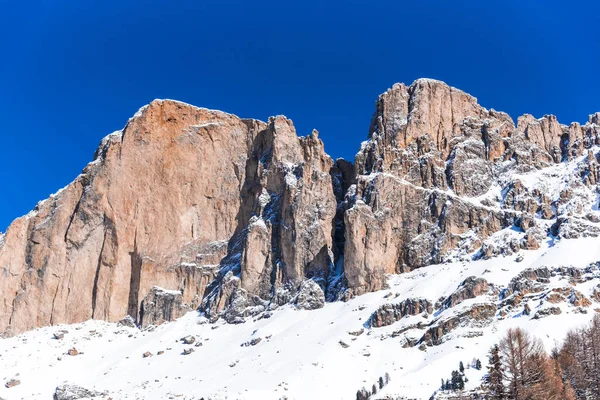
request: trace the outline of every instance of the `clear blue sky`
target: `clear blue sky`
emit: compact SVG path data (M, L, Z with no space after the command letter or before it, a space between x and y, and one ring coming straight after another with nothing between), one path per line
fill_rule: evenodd
M587 120L588 114L600 110L600 6L597 1L346 1L276 1L178 0L166 1L88 0L16 1L0 0L0 108L2 140L0 147L0 230L4 230L11 220L28 212L42 199L67 184L86 166L102 136L121 128L139 107L156 98L173 98L199 106L220 109L245 117L263 118L282 113L293 119L301 136L318 129L330 155L351 159L365 138L377 96L397 81L409 83L419 77L439 78L474 95L486 107L507 111L514 118L526 112L539 116L552 112L564 123Z

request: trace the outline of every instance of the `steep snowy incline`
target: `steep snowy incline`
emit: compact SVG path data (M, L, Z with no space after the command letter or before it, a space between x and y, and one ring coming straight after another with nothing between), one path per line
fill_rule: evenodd
M447 378L460 361L468 363L475 357L485 362L486 351L509 327L523 326L542 339L549 350L569 329L585 324L600 306L594 299L587 307L579 307L567 301L555 304L542 299L547 292L565 285L580 292L588 299L593 299L595 287L600 283L596 261L600 259L600 247L596 238L581 238L576 240L545 241L538 250L522 251L517 255L469 262L458 262L426 267L404 274L388 277L389 289L358 296L346 302L327 303L323 308L311 311L294 309L291 305L281 307L263 318L236 325L219 322L211 324L196 312L191 312L178 320L145 330L99 321L42 328L0 341L0 397L7 400L50 398L58 385L69 383L106 394L95 398L132 399L355 399L357 390L364 386L368 388L387 372L392 380L377 396L404 396L408 398L427 399L437 390L441 378ZM543 289L524 295L522 303L506 309L507 289L518 275L543 267L553 269L569 266L580 279L574 281L556 273L543 282ZM431 311L405 317L387 326L371 327L370 316L383 305L400 303L409 298L422 298L436 304ZM407 344L407 338L421 339L429 328L482 304L494 304L494 315L488 319L466 318L443 335L438 346L423 340L411 346ZM467 296L446 307L446 301L468 277L484 278L490 289L474 297ZM479 384L483 372L469 368L466 373L472 387ZM538 318L535 313L550 306L561 308L561 314ZM21 383L11 388L4 387L4 383L13 378ZM192 335L195 343L185 345L180 339ZM73 347L80 353L74 356L65 354ZM54 334L66 330L62 339L53 338ZM531 309L529 315L523 312L526 303ZM185 349L193 349L190 355L183 355Z

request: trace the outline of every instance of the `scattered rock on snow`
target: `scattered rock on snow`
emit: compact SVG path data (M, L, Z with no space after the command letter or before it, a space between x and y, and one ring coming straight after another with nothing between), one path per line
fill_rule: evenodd
M118 323L117 326L121 327L123 326L125 327L136 328L135 320L129 315L127 315L121 319Z
M349 331L348 334L354 336L359 336L363 334L364 332L364 328L361 328L361 329L353 331Z
M20 380L15 379L11 379L5 383L5 387L7 388L11 388L15 386L20 385Z
M183 355L188 355L192 353L193 351L194 353L194 349L192 348L187 348L189 349L184 349L183 351Z
M54 400L76 400L93 399L107 396L106 393L89 390L79 386L67 384L64 384L57 387L53 397Z
M148 351L147 350L144 354L143 352L143 358L147 358L152 356L152 353Z
M68 350L67 353L70 356L77 356L79 353L77 349L76 348L72 348Z
M196 339L194 336L190 335L189 336L183 337L181 340L183 343L189 345L194 343Z
M557 315L562 313L562 310L558 307L549 307L549 308L538 310L534 316L533 319L540 319L546 317L550 315Z
M241 347L247 347L254 346L259 343L261 342L262 338L258 337L256 338L254 338L251 340L241 344Z

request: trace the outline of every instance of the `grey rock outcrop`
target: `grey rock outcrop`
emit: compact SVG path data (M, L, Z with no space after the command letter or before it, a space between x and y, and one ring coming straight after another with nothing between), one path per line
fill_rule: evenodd
M390 325L408 315L417 315L426 312L430 314L433 312L433 304L425 299L408 299L396 304L386 304L379 307L370 317L369 322L372 327L381 327Z
M433 323L432 325L418 342L430 345L440 345L443 341L445 335L463 324L468 324L471 326L484 325L492 319L496 313L497 309L494 304L478 304L460 313Z
M120 320L119 321L117 325L131 328L135 328L136 326L135 321L131 316L127 315Z
M325 297L323 292L321 288L315 281L311 280L305 280L302 284L296 296L294 303L298 309L312 310L324 307L325 301Z
M484 278L468 277L459 286L456 291L451 294L443 303L444 308L451 308L468 299L472 299L482 295L489 291L490 287L488 283Z
M171 321L181 316L191 310L182 303L183 299L181 291L167 290L154 286L142 301L140 308L140 327L145 328L151 325L158 325L166 321Z
M53 396L53 400L76 400L85 399L104 398L107 393L86 389L82 387L75 385L68 384L64 384L57 387Z

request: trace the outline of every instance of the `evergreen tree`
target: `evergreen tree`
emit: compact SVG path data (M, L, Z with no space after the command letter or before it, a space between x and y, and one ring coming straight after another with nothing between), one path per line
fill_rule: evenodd
M460 373L459 371L454 370L453 372L452 370L451 380L452 390L463 390L464 388L464 382L463 377Z
M441 382L441 390L444 391L446 390L446 387L444 379L442 377Z
M363 387L358 391L357 392L356 396L356 400L368 400L371 393L369 392Z
M384 381L382 377L379 377L379 382L378 380L379 385L379 389L382 389L384 386Z
M384 381L386 385L390 382L391 378L390 380L390 376L389 373L386 372L384 376Z
M465 371L464 365L462 361L460 361L459 366L459 370L461 374L464 374L464 369Z
M488 395L490 400L503 400L507 399L506 393L503 381L504 377L504 369L500 353L500 349L498 345L494 345L489 352L488 358L489 360L488 373L484 379L484 386L485 390Z
M477 370L481 370L482 368L482 364L480 360L478 358L475 363L475 367Z

